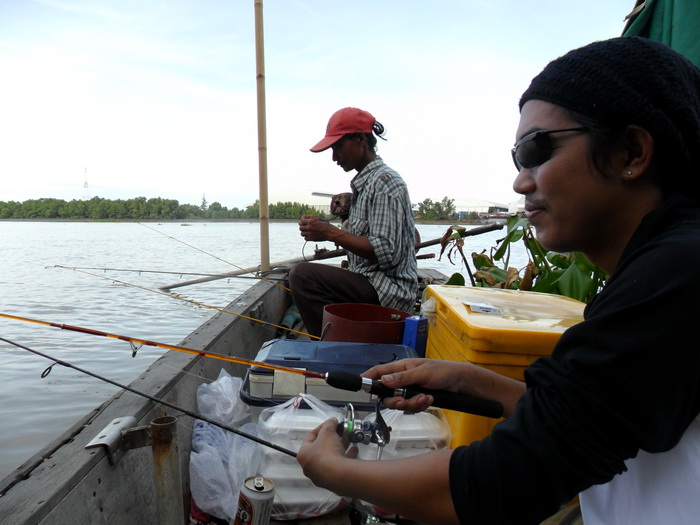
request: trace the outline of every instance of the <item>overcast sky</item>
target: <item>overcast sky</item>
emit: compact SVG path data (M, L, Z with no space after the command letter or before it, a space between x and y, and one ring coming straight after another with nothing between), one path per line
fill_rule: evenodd
M0 5L0 201L54 197L69 200L97 196L105 198L164 197L192 204L217 201L228 207L245 207L258 197L258 179L254 19L254 0L1 0ZM354 0L264 0L269 201L292 200L314 203L311 192L348 192L350 177L332 162L329 151L313 155L308 149L323 136L329 116L340 107L355 106L370 111L386 128L388 141L379 143L379 154L406 179L413 203L429 198L481 199L504 203L517 199L510 186L516 173L509 155L518 122L518 97L549 60L588 42L620 35L635 0Z

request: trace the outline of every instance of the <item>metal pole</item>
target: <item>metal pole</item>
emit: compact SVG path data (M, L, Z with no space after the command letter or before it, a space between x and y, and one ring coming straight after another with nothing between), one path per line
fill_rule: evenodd
M154 469L157 523L162 525L185 524L185 518L184 505L181 482L181 476L176 436L176 418L171 416L165 416L152 420L150 428L151 445L154 463Z
M267 172L266 114L265 84L264 47L263 14L263 5L262 0L254 0L255 16L256 67L257 99L258 145L259 173L259 215L260 221L261 267L263 271L269 270L269 218Z

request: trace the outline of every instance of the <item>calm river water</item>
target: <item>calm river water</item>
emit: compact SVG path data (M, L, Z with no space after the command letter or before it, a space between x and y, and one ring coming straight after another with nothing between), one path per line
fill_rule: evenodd
M4 242L0 259L0 313L86 327L175 345L216 312L146 290L112 281L115 279L154 290L163 285L196 278L184 272L217 274L255 266L259 263L259 223L142 223L40 222L0 221L0 238ZM77 419L118 391L115 387L57 364L46 378L40 377L52 362L0 341L0 480L73 424ZM76 333L45 326L0 318L0 336L128 385L164 352L152 347L142 347L134 359L128 343ZM182 297L221 308L252 284L251 278L232 278L175 289ZM295 222L270 224L270 261L281 261L313 254L315 243L304 244ZM503 234L501 230L466 239L465 253L491 248ZM435 259L419 261L421 267L438 269L449 275L464 268L437 261L439 245L420 252L437 254ZM443 225L418 225L423 241L441 237L447 227ZM525 264L523 253L514 258L513 266ZM96 268L79 272L57 266ZM319 243L319 247L334 248L330 243Z

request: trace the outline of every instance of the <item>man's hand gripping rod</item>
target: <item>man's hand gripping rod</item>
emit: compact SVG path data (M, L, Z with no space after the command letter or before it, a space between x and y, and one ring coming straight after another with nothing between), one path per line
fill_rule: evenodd
M342 371L332 371L325 374L325 380L327 384L333 387L349 391L363 391L375 395L381 399L389 397L403 397L407 399L422 393L434 397L433 406L446 409L493 418L500 418L503 414L503 406L499 401L478 398L466 395L443 391L425 389L417 386L408 386L398 389L392 389L384 385L380 381L366 378L354 373Z

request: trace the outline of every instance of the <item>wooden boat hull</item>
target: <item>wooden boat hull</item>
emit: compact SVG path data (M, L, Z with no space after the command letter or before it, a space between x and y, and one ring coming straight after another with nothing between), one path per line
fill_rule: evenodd
M104 448L84 448L90 441L117 417L134 416L137 426L149 424L153 420L166 414L177 416L173 411L130 392L121 391L85 417L68 431L0 482L0 523L25 524L108 524L157 523L153 461L150 447L128 450L115 465L111 464ZM196 412L196 391L201 382L215 380L223 366L231 375L243 376L245 366L169 350L130 385L135 389ZM218 313L179 343L190 348L253 359L263 342L276 336L265 325L223 313ZM289 302L288 295L279 287L260 281L226 307L230 311L274 323L281 318ZM177 427L177 442L182 475L182 496L185 509L189 509L189 488L188 469L192 422L190 417L182 417Z
M70 429L0 482L0 523L17 525L32 524L51 525L55 524L128 525L135 523L159 523L157 512L153 454L150 446L127 450L115 464L111 463L105 448L84 448L115 419L130 416L135 418L134 426L147 426L155 419L166 415L178 417L179 413L136 394L122 390L83 418ZM136 390L196 413L196 392L201 383L215 380L223 367L232 376L244 377L246 366L175 351L167 351L130 385ZM277 336L268 326L220 311L180 342L181 346L203 351L254 359L263 343ZM284 289L267 281L259 281L225 307L227 311L275 324L281 319L290 303L290 296ZM184 513L188 512L190 503L189 464L193 420L184 415L178 421L176 437L182 479L181 494ZM337 513L313 519L296 521L316 525L350 523L349 513L347 509ZM447 278L436 270L419 270L420 289L429 284L443 284ZM285 273L270 277L284 279Z

